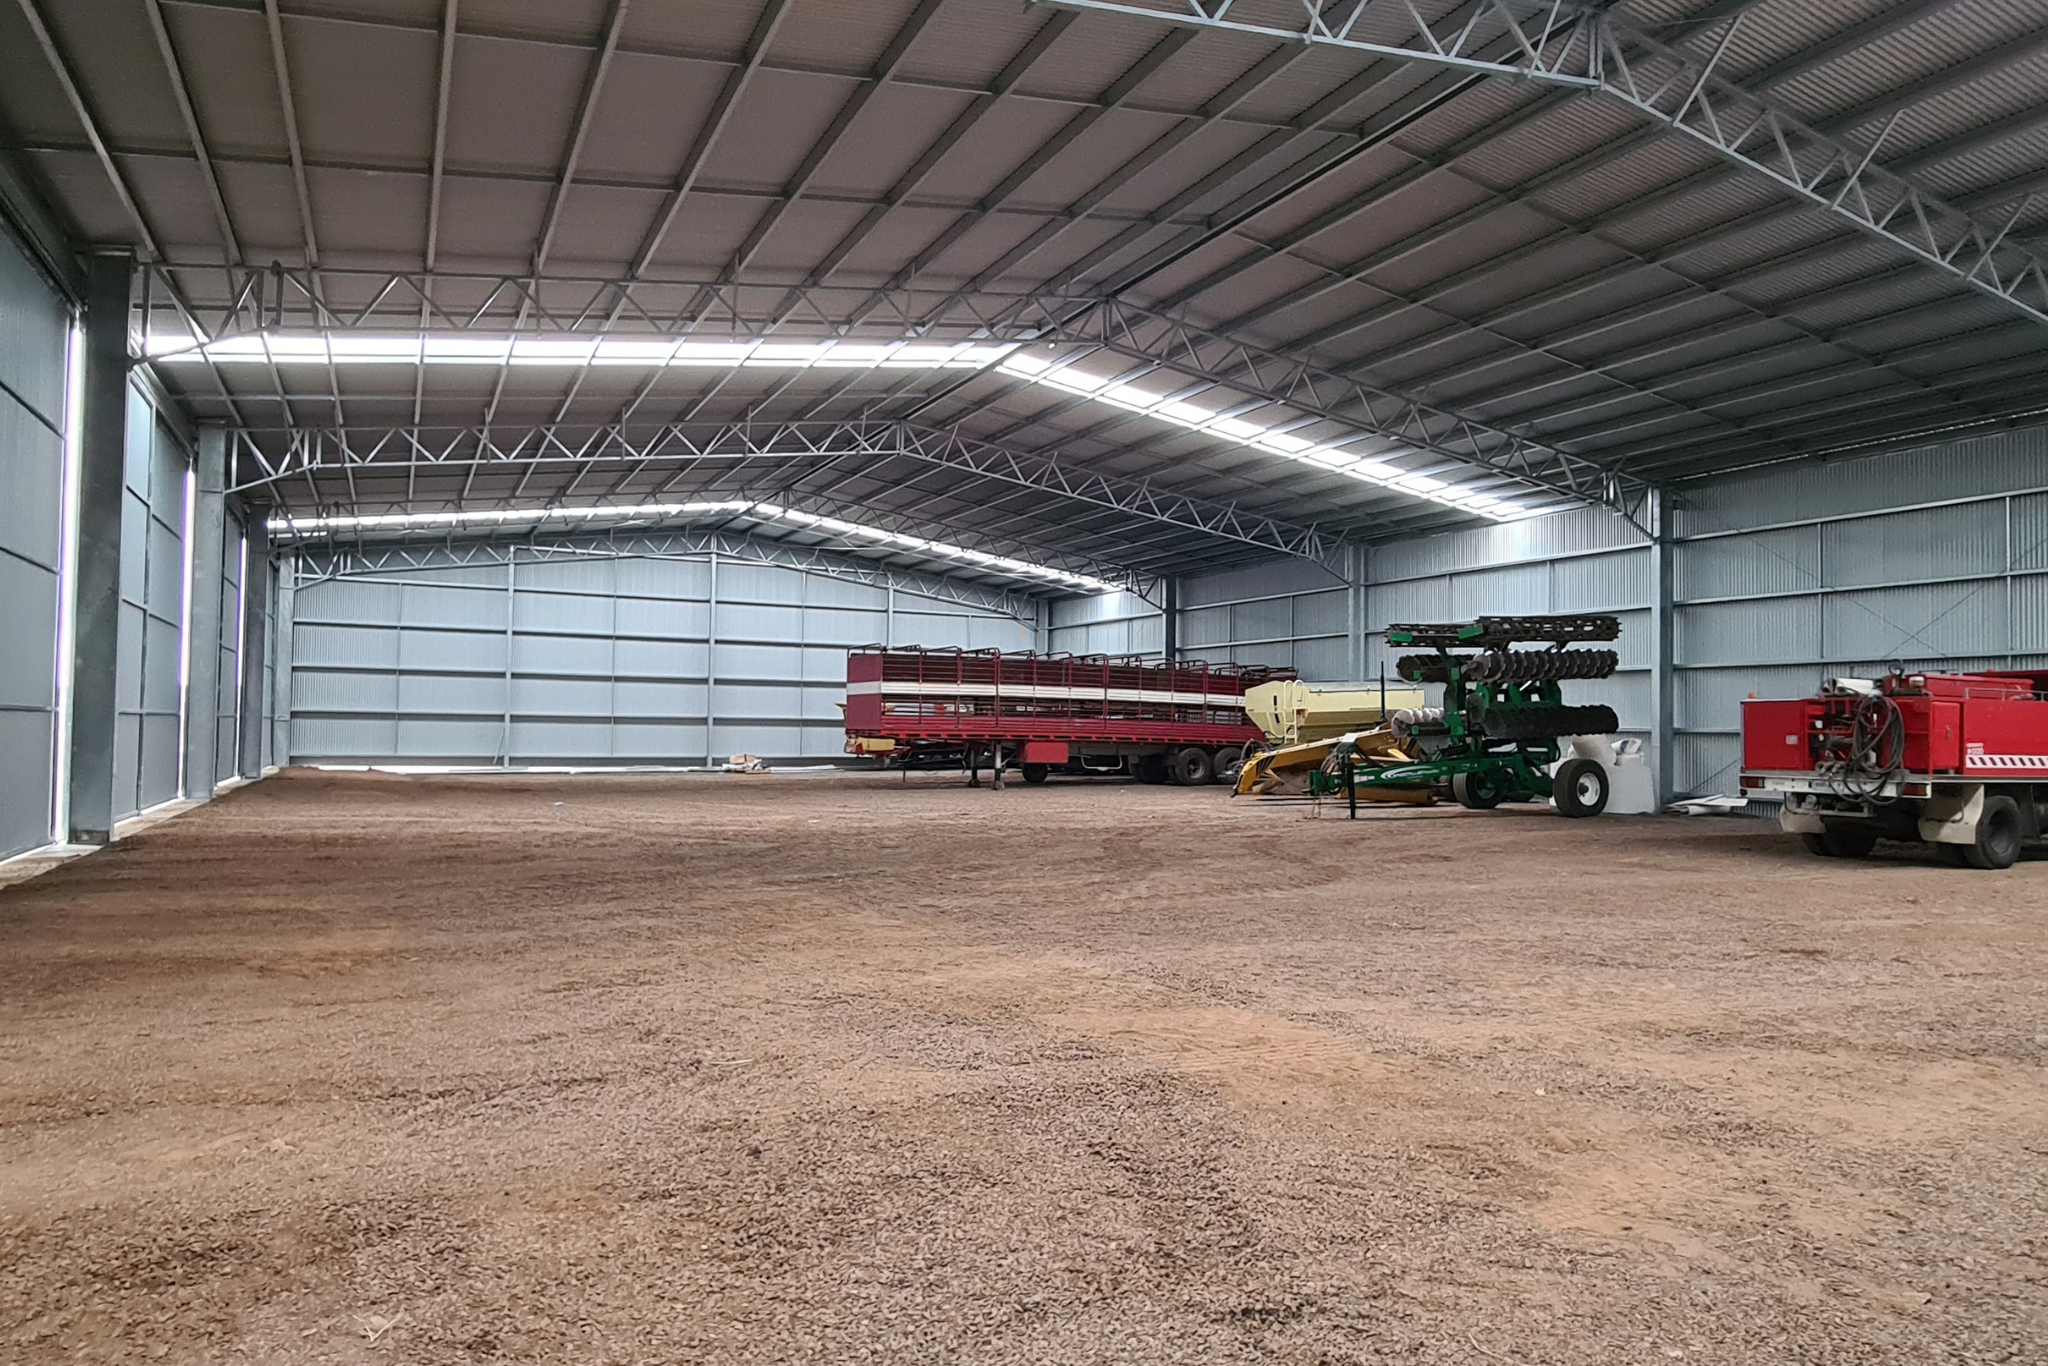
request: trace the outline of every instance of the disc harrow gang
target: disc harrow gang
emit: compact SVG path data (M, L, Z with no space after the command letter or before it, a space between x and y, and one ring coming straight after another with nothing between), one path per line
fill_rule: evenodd
M1618 652L1608 650L1492 651L1461 658L1439 654L1402 656L1396 663L1396 672L1403 680L1421 683L1449 683L1452 666L1457 665L1466 679L1485 682L1548 682L1599 680L1611 676L1619 666Z
M1611 707L1604 705L1535 705L1488 709L1481 714L1481 725L1487 737L1504 740L1546 740L1565 736L1610 734L1619 729L1618 716Z
M1484 616L1472 623L1428 624L1391 624L1387 629L1387 641L1396 645L1415 645L1438 649L1503 650L1515 643L1547 642L1560 646L1571 643L1613 641L1621 634L1619 618L1610 614L1547 616Z

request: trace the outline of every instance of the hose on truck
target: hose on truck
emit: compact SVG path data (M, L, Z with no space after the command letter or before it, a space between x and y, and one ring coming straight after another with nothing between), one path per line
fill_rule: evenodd
M1838 796L1871 804L1886 804L1894 799L1883 791L1887 783L1902 775L1905 733L1903 716L1895 701L1886 693L1872 692L1859 698L1851 714L1851 728L1847 752L1842 757L1822 760L1816 765L1818 773Z

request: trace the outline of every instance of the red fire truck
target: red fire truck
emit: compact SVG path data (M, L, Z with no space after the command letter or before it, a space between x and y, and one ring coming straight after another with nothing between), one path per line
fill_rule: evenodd
M1027 783L1040 783L1052 774L1129 774L1144 782L1195 785L1234 777L1245 748L1263 737L1244 712L1243 693L1258 683L1295 676L1292 670L1184 661L1166 665L1112 657L875 647L849 652L845 717L848 752L876 757L892 767L966 767L976 785L985 762L999 785L1005 769L1017 765Z
M1950 863L1988 869L2009 868L2027 845L2039 844L2048 810L2048 671L2002 671L1977 674L1897 673L1878 680L1831 679L1817 696L1795 700L1750 700L1743 705L1743 789L1747 794L1782 798L1781 828L1801 835L1810 851L1831 857L1863 857L1880 838L1930 843Z

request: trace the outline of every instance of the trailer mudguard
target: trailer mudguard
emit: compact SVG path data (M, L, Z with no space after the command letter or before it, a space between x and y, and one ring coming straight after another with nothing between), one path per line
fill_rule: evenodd
M1922 804L1918 826L1921 840L1931 843L1971 845L1977 841L1978 827L1985 801L1985 787L1979 784L1966 787L1944 786Z

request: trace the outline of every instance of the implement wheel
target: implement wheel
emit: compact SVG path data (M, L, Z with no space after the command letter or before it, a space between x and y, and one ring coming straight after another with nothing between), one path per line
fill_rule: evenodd
M1556 808L1561 815L1574 818L1597 816L1604 810L1608 797L1608 781L1604 768L1596 759L1573 758L1560 766L1553 781L1553 796Z
M1197 747L1186 747L1173 753L1169 761L1169 771L1171 779L1176 785L1189 786L1207 785L1212 779L1213 762L1208 751Z
M1049 773L1049 767L1044 764L1027 763L1021 766L1022 779L1028 784L1036 785L1046 783Z
M1505 794L1496 774L1482 770L1478 772L1457 774L1452 777L1451 784L1452 795L1460 805L1473 810L1489 810L1498 806L1504 798Z

